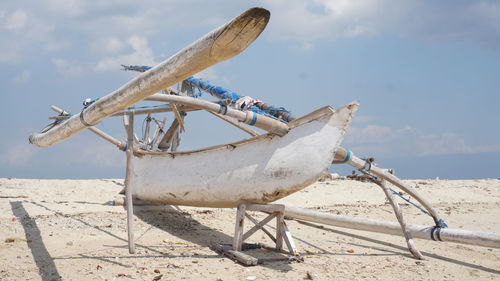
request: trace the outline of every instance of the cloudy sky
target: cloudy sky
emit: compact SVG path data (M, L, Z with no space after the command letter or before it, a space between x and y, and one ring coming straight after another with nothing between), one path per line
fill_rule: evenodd
M48 124L51 104L76 112L81 111L81 103L86 97L96 98L111 92L132 78L134 73L120 71L120 64L153 65L162 61L183 47L252 6L262 6L271 11L271 21L261 37L241 55L207 70L198 75L238 92L290 109L297 117L324 105L341 106L355 100L361 101L361 108L343 145L361 156L374 156L382 166L395 168L399 175L410 178L499 178L500 136L500 1L433 0L357 0L191 1L187 0L155 1L93 1L71 0L23 1L4 0L0 6L0 86L2 96L0 152L0 177L53 178L76 178L123 177L124 154L87 131L52 147L42 149L28 144L28 136ZM202 113L188 115L182 149L187 149L240 139L246 136ZM98 127L124 139L120 119L103 122ZM349 167L340 167L341 172L349 171Z

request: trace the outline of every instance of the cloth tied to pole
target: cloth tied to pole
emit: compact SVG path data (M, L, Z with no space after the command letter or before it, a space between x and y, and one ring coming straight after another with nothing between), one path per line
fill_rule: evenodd
M241 110L247 110L251 108L253 106L258 103L262 103L262 101L255 99L249 96L243 96L235 101L235 107Z

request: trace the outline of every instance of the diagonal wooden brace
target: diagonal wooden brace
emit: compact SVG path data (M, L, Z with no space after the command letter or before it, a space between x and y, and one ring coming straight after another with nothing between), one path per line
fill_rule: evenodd
M289 253L294 256L300 256L297 250L292 236L284 220L284 213L285 205L268 204L266 205L242 203L238 205L236 218L235 233L233 240L233 250L237 251L241 251L243 242L260 229L269 236L276 245L276 250L283 250L283 241L286 245ZM259 221L247 214L246 211L258 211L268 213L270 214L261 221ZM264 226L276 217L276 236L273 236ZM246 217L255 224L251 229L244 233L244 221Z

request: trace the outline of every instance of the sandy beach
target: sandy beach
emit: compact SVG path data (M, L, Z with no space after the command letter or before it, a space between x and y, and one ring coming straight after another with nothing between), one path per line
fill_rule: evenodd
M125 208L112 202L123 200L119 192L123 187L123 179L75 180L0 179L0 280L312 280L500 280L500 250L452 243L415 240L418 248L426 256L423 262L412 258L408 251L403 237L291 221L287 222L304 262L269 262L253 267L243 266L209 249L212 243L231 243L234 230L235 210L168 206L136 206L134 223L137 254L128 254ZM434 204L451 228L500 233L500 179L482 180L420 180L406 181ZM278 202L284 204L340 214L395 221L395 217L380 188L373 184L347 180L335 180L317 183ZM408 224L432 225L432 219L399 199ZM272 243L262 232L250 237L250 242ZM256 250L249 254L266 255L265 250ZM254 215L263 219L263 213Z

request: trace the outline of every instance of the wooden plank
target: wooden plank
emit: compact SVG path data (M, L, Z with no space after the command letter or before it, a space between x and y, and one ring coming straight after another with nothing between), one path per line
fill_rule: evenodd
M174 120L169 128L158 144L158 148L162 150L168 150L170 147L172 143L173 138L175 137L176 133L180 126L179 119L174 119ZM183 119L182 115L180 118Z
M249 211L257 211L269 213L279 212L283 213L285 209L285 205L279 204L255 204L247 203L246 206L246 210Z
M258 259L249 255L246 254L240 251L233 250L230 245L214 244L213 243L212 248L218 252L223 254L228 257L241 263L248 266L254 266L258 264Z

